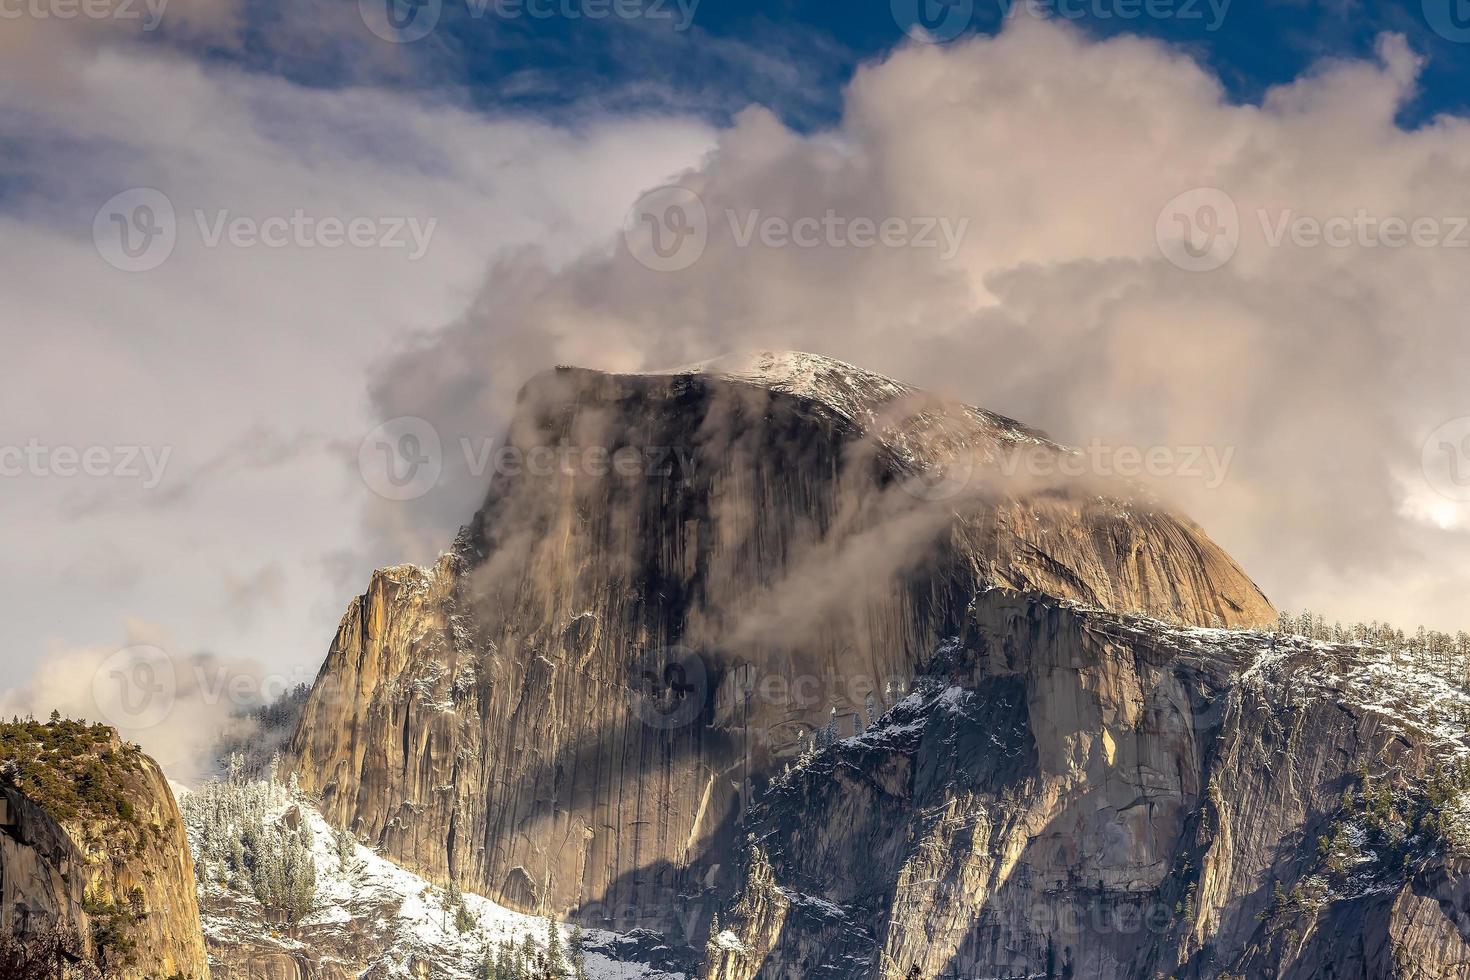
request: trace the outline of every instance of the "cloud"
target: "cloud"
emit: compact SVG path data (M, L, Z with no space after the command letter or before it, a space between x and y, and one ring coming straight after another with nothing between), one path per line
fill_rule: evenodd
M259 611L263 609L277 609L283 604L287 590L287 574L281 564L273 562L241 576L225 575L226 596L225 607L232 613L241 629L248 629L254 622Z
M1470 287L1454 228L1470 207L1470 122L1449 116L1408 132L1394 121L1413 90L1422 61L1397 35L1381 37L1374 61L1328 61L1250 106L1230 102L1217 79L1180 51L1133 36L1094 41L1068 26L1019 18L998 35L943 46L912 44L861 70L848 88L841 125L819 134L796 134L760 107L741 113L701 164L678 178L708 214L708 241L700 258L679 271L655 272L637 262L610 227L605 242L564 263L524 250L498 261L464 314L378 371L372 393L380 416L422 415L448 433L497 431L527 376L556 362L620 369L667 366L732 349L763 347L817 350L1045 427L1061 440L1131 447L1204 447L1233 457L1224 482L1170 480L1169 494L1232 552L1281 606L1310 602L1331 617L1386 617L1450 628L1466 626L1442 591L1424 588L1425 570L1462 592L1470 583L1462 525L1405 505L1405 484L1422 483L1421 452L1426 436L1444 421L1470 413L1459 372L1470 350L1462 324ZM741 240L741 229L762 218L817 221L826 217L969 223L956 255L947 262L936 247L858 247L830 237L811 248ZM1167 260L1172 200L1201 188L1224 192L1237 213L1235 253L1220 268L1192 272ZM474 476L448 464L440 492L392 510L392 521L449 532L484 490ZM1431 220L1446 239L1433 247L1353 239L1348 245L1316 244L1297 235L1300 223L1375 228Z
M245 739L255 724L241 713L274 700L298 683L309 682L309 675L271 674L258 662L203 653L180 653L161 626L131 619L126 624L123 644L52 649L27 684L0 694L0 716L30 715L43 720L55 709L66 717L104 722L116 728L124 738L137 742L175 779L190 785L214 772L216 746L221 738Z
M661 117L597 120L557 127L529 118L481 116L444 99L370 87L322 90L110 36L108 42L71 44L52 67L63 78L0 86L0 142L11 148L0 192L0 233L7 245L0 286L7 299L2 453L33 441L44 450L100 451L110 467L99 475L30 469L0 477L0 521L25 531L9 536L0 587L13 602L0 628L8 668L18 679L55 650L104 648L125 616L164 624L180 650L206 649L281 671L319 664L342 611L376 567L443 548L437 527L387 521L381 533L362 534L361 515L377 499L357 468L358 445L374 424L363 380L388 351L446 322L472 297L490 258L536 243L552 266L576 256L618 222L638 189L698 160L713 138L699 122ZM393 248L209 243L201 234L223 213L257 228L299 212L314 219L417 217L437 224L422 259ZM110 265L93 239L94 219L107 199L141 186L161 191L175 211L177 240L167 259L149 271L127 272ZM274 565L287 571L269 614L243 618L236 602L240 578ZM154 486L145 461L168 460Z
M157 43L162 51L198 45L221 51L235 48L240 40L242 5L238 0L106 0L85 4L31 0L24 4L8 4L4 18L5 30L0 33L0 79L35 102L76 95L86 87L74 76L105 48L138 48Z

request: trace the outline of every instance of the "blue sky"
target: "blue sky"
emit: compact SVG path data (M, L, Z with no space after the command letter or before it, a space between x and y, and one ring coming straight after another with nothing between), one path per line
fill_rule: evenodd
M308 85L331 86L388 81L400 86L430 88L488 111L527 110L561 118L576 111L692 110L720 122L752 101L770 107L794 128L811 129L833 124L841 110L841 88L860 64L880 57L903 40L904 0L851 3L742 0L627 0L642 16L588 16L599 0L492 1L456 0L414 0L435 6L416 10L397 0L363 0L366 4L391 3L408 25L437 9L435 30L402 46L402 61L386 66L362 55L363 47L382 43L366 32L314 39L326 4L292 4L288 22L272 2L246 7L246 44L216 56ZM1101 38L1127 32L1167 40L1212 69L1235 100L1256 103L1269 87L1288 82L1324 58L1370 58L1376 36L1385 31L1403 34L1417 53L1428 58L1418 95L1401 118L1410 127L1441 112L1463 112L1470 101L1470 9L1465 0L1413 0L1380 4L1275 0L1163 0L1052 0L1038 0L1039 6ZM1025 16L1022 0L925 0L935 24L963 24L961 35L998 31L1008 2L1009 16Z

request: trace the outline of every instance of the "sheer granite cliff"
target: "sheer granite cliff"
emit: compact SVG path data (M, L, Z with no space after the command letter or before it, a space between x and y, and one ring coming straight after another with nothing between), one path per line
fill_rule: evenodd
M81 941L90 934L89 923L83 911L85 876L79 872L85 860L62 827L39 806L15 788L0 789L0 934L23 940L53 926Z
M434 568L385 568L342 620L291 749L305 788L320 794L325 815L438 881L452 879L514 907L602 922L694 931L729 888L741 812L763 781L829 724L848 731L871 701L907 686L941 643L967 629L976 595L998 586L1199 625L1250 626L1274 620L1272 607L1238 567L1196 527L1132 488L1053 479L1037 463L1069 452L1019 422L948 403L843 364L805 355L766 355L652 375L616 375L566 368L536 378L523 390L508 441L524 465L496 473L483 508Z
M706 947L710 980L788 977L1338 977L1462 977L1470 975L1470 899L1464 813L1465 769L1440 767L1467 752L1463 726L1425 723L1445 711L1465 718L1470 699L1375 652L1273 640L1263 633L1183 629L1059 605L1047 597L1001 592L982 597L970 629L942 648L914 692L865 732L811 755L775 780L750 810L738 891ZM1357 682L1385 670L1401 679L1370 687Z
M48 724L25 722L0 726L5 762L0 777L0 931L21 941L59 926L74 936L79 976L96 967L104 977L132 980L175 978L206 980L209 976L191 858L177 804L163 774L154 761L104 727L61 721Z
M822 358L783 354L628 377L564 368L528 383L508 438L517 466L498 470L481 511L436 566L383 569L344 617L292 744L297 766L328 817L416 869L518 908L621 928L647 927L704 953L703 973L717 979L833 977L1470 977L1467 770L1468 697L1375 651L1299 644L1261 630L1276 614L1243 572L1197 528L1130 485L1054 474L1071 452L1020 424Z

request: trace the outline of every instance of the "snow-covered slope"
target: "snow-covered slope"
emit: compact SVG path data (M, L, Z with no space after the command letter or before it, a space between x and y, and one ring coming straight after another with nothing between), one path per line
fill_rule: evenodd
M1300 705L1321 698L1354 710L1373 714L1386 729L1455 757L1470 754L1470 694L1461 680L1452 676L1453 665L1448 661L1431 664L1426 653L1406 651L1397 652L1290 637L1273 641L1242 676L1242 683L1268 692L1281 704Z
M883 404L917 392L913 387L833 358L798 351L756 351L728 355L670 369L647 373L673 375L696 374L743 382L823 403L848 421L868 421Z
M666 370L644 372L653 375L701 375L738 382L805 399L826 409L835 418L870 430L901 455L929 463L919 446L906 445L922 434L938 456L948 456L962 449L977 450L977 439L1045 445L1058 449L1044 434L1013 419L947 399L834 358L803 352L766 350L727 355Z
M1453 758L1470 755L1470 662L1459 654L1435 653L1415 648L1392 650L1364 643L1336 643L1265 629L1242 630L1182 626L1140 616L1121 616L1112 629L1120 640L1160 645L1201 658L1209 657L1237 665L1239 686L1261 693L1283 707L1301 707L1323 700L1355 712L1370 714L1385 728L1415 742L1432 746Z
M546 949L550 921L509 910L469 892L456 896L337 833L305 798L283 787L252 786L268 794L267 830L286 830L305 839L315 868L316 890L310 913L289 925L274 921L255 897L223 881L228 875L217 865L210 866L199 886L204 928L216 978L302 973L307 976L476 980L485 976L485 962L505 943L523 949L527 940L538 952ZM640 949L640 938L591 930L580 935L583 975L594 980L683 980L685 974L625 960L629 951ZM206 865L202 822L185 806L190 843L201 865ZM563 947L569 949L574 936L571 926L556 925ZM576 976L572 955L563 958L563 976ZM285 965L283 972L270 968L272 962Z

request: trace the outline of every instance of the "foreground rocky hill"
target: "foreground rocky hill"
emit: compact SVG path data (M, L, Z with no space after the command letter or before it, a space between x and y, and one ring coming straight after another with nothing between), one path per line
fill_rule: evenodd
M106 727L55 719L51 723L21 722L0 725L0 934L7 938L7 953L0 957L0 976L27 957L29 946L52 944L53 959L78 976L205 980L209 974L194 885L194 871L180 815L167 781L154 761Z
M1455 976L1466 962L1458 872L1446 840L1459 783L1435 770L1458 739L1400 723L1341 677L1301 699L1323 650L1281 660L1264 631L1277 615L1243 571L1196 526L1130 485L1058 473L1075 454L1026 426L812 355L768 354L648 376L559 369L526 385L507 442L520 465L498 470L481 510L435 567L382 569L343 618L291 744L290 762L326 817L433 881L480 892L511 908L612 929L651 929L700 954L715 977L1162 976ZM1343 927L1359 930L1356 947L1329 941ZM1358 864L1383 870L1364 885Z

